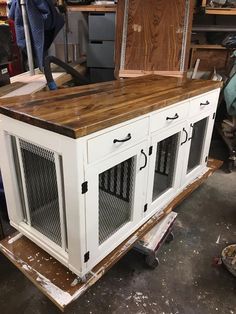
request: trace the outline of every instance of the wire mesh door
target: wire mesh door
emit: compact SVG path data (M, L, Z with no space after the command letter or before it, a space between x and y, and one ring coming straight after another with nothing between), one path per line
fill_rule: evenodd
M131 220L131 217L133 205L134 183L135 178L134 173L134 165L135 159L132 157L109 169L100 174L99 175L99 245L101 244L110 237L127 223Z
M191 124L192 130L191 143L189 156L187 169L187 173L190 173L193 169L199 165L200 165L202 156L202 152L204 144L204 140L207 126L207 122L208 118L201 119L203 120L198 121L193 124Z
M173 186L174 179L174 173L177 155L177 151L179 134L177 133L168 137L157 143L155 167L154 180L153 186L152 201L154 201L162 194Z
M65 241L65 219L63 210L60 206L60 200L58 186L63 183L57 181L60 180L56 163L58 156L53 152L38 145L33 144L25 140L11 136L12 146L17 177L18 187L22 202L23 216L26 223L60 246L66 246ZM62 239L62 232L63 234L63 242Z

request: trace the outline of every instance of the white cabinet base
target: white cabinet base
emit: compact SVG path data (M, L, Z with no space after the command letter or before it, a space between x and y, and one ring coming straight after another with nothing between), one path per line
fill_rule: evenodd
M206 166L218 97L220 89L207 93L133 119L77 139L70 138L8 117L0 114L0 144L3 149L0 155L0 161L10 221L13 226L79 276L84 276L97 264L151 217L156 213L160 212L190 183L207 170ZM199 145L198 159L193 157L198 146ZM187 170L190 164L194 166L191 172ZM202 130L202 120L206 121Z

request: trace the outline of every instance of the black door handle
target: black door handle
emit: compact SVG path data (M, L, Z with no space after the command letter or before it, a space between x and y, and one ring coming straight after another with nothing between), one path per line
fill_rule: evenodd
M210 102L208 100L204 103L200 103L200 106L205 106L210 104Z
M182 145L187 142L188 138L188 134L185 128L183 128L184 133L185 131L186 136L185 140L180 144Z
M176 113L174 117L166 117L166 120L174 120L179 118L179 115Z
M189 141L194 137L194 126L191 122L190 126L192 129L192 133L191 137L188 138L188 142Z
M118 143L116 142L121 143L128 141L132 138L130 133L128 133L126 138L122 139L123 140L115 139L114 138L113 143Z
M144 169L147 165L147 159L148 159L146 154L145 153L143 149L142 148L141 152L144 156L145 157L145 161L144 166L140 167L140 170Z

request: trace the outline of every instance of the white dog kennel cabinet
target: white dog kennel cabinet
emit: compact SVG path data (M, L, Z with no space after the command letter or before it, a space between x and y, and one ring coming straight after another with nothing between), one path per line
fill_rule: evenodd
M55 92L45 101L31 97L13 100L9 103L1 101L0 116L0 137L1 151L0 160L10 222L15 228L65 265L80 277L84 276L100 261L154 214L159 211L192 181L207 170L207 160L220 88L218 82L182 81L176 78L163 78L156 76L148 76L143 78L127 80L127 83L121 82L102 84L101 88L110 87L110 91L91 92L85 97L81 88L66 90L71 97L67 104L62 92ZM68 127L62 122L67 118L64 112L65 108L73 112L74 122ZM127 92L126 99L112 105L118 92L120 99ZM48 119L46 113L51 104L55 108ZM146 93L143 86L152 87L154 91ZM165 102L159 100L161 93L165 93ZM83 127L85 113L89 122ZM96 108L98 102L104 103L102 107ZM88 113L93 111L94 115L91 119ZM82 107L86 100L88 107ZM129 99L132 95L132 104ZM76 134L75 129L81 132Z

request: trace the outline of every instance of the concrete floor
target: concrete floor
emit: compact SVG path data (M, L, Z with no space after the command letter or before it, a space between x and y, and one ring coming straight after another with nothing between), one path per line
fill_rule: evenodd
M118 263L95 285L65 312L69 314L76 313L88 314L97 313L109 313L124 314L128 313L189 314L210 314L214 313L227 314L236 314L236 279L222 266L212 267L213 258L219 256L222 250L228 243L236 243L236 170L231 174L225 174L221 169L211 177L177 208L179 215L174 228L175 240L169 244L164 245L159 255L160 265L154 270L150 270L145 266L143 256L136 252L131 251ZM48 314L61 313L58 309L19 272L4 256L0 255L0 313L5 314ZM215 243L220 235L219 244ZM213 155L218 155L217 151L213 151ZM219 142L215 147L223 145Z

